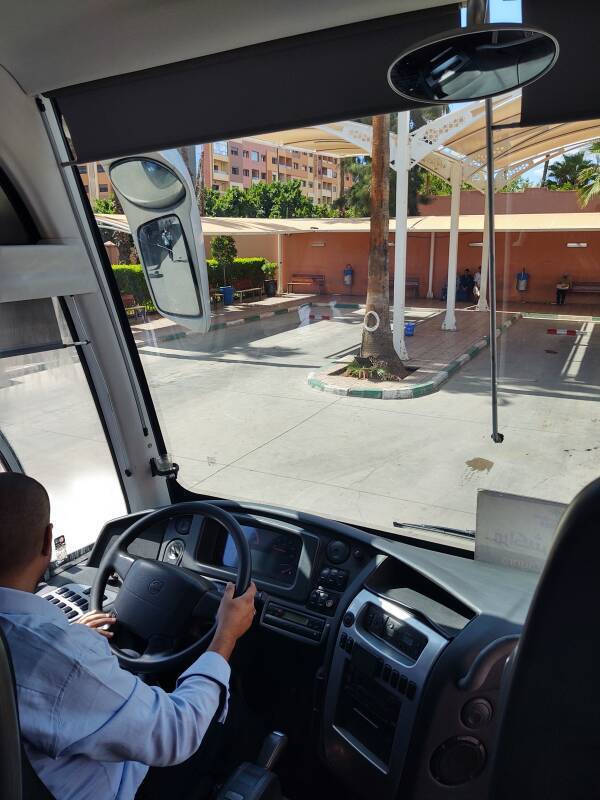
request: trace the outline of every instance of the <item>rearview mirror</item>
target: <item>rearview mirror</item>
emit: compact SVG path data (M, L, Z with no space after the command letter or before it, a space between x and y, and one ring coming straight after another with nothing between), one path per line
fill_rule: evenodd
M183 160L176 151L153 153L105 162L104 167L112 182L116 194L123 208L137 249L153 303L161 315L192 330L204 333L210 328L210 297L201 222L191 178Z
M400 55L389 68L388 81L392 89L405 98L429 104L472 101L495 96L529 84L548 72L556 62L559 48L556 39L546 32L517 24L495 23L483 25L476 25L439 34L412 47Z

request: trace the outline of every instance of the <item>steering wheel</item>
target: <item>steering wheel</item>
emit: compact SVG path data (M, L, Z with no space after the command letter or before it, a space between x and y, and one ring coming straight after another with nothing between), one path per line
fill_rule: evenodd
M127 552L127 546L153 525L176 516L187 515L199 515L219 522L231 536L237 550L238 564L234 596L244 593L248 587L251 579L251 556L249 544L237 520L229 513L221 508L202 501L194 501L168 506L147 514L125 530L105 552L99 565L90 594L90 610L102 610L104 594L108 579L115 571L123 582L113 606L118 622L117 640L128 635L143 644L142 653L119 647L113 639L108 641L122 667L138 673L153 673L176 669L198 657L207 648L215 629L215 615L222 597L212 582L184 568L163 562L134 556ZM193 623L210 624L210 629L191 644L182 648L177 643Z

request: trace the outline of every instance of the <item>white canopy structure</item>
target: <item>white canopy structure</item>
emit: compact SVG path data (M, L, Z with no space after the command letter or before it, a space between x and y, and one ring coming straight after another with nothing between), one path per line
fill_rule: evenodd
M390 134L390 161L403 180L397 179L394 302L394 346L401 359L407 357L404 339L408 170L417 164L450 182L452 195L448 266L448 287L446 312L442 326L446 330L456 330L455 292L449 288L456 285L461 182L467 182L484 194L486 188L485 101L477 101L463 106L434 120L413 132L409 131L409 112L398 113L398 134ZM501 190L509 181L535 167L570 150L577 149L600 137L600 119L530 127L520 127L521 93L517 91L495 99L493 103L495 191ZM341 157L371 154L372 131L369 125L348 121L291 130L254 137L258 141ZM487 276L489 244L488 231L484 228L482 258L481 296L476 309L487 311ZM427 297L431 297L431 276L435 238L431 232L430 279Z
M448 181L451 186L451 203L446 312L442 325L443 330L456 330L455 292L450 288L456 286L461 183L466 182L485 194L486 178L485 101L477 101L460 107L411 132L408 112L398 113L398 133L390 133L390 162L400 177L396 183L396 233L394 299L394 346L399 356L404 359L408 357L404 340L404 320L407 234L409 226L407 210L408 171L417 164ZM495 99L493 103L495 191L501 190L509 181L535 167L570 150L577 149L600 137L600 119L529 127L520 127L521 94L517 91ZM371 155L372 127L352 120L294 129L253 137L256 141L339 157ZM483 228L481 294L476 310L488 311L487 286L489 242L487 227ZM432 275L436 230L431 229L428 297L432 297Z

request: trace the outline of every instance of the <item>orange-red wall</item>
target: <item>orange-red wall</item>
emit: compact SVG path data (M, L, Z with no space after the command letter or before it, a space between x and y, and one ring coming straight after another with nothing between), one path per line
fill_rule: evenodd
M579 203L577 191L553 191L545 188L533 187L524 191L508 193L497 192L495 196L495 214L514 213L561 213L594 212L600 211L600 198L591 201L586 207L582 208ZM420 203L419 208L420 216L450 216L450 195L432 197L429 203ZM484 195L478 191L463 191L461 192L460 213L464 215L484 213Z
M525 297L532 302L551 302L554 298L556 281L565 272L569 272L573 281L600 281L600 232L573 233L563 232L496 234L496 251L498 300L511 300L522 299L516 290L516 275L522 268L530 274L530 287ZM366 295L369 233L318 233L313 234L292 234L283 236L283 290L287 289L287 282L293 280L293 273L313 273L325 275L327 293L350 293L343 283L343 268L349 262L354 268L354 281L351 294ZM420 281L420 296L425 297L428 284L430 234L414 234L408 235L407 275L418 277ZM433 288L434 296L439 298L447 276L448 234L437 233L435 239ZM482 247L469 247L469 242L481 242L481 234L467 233L459 235L458 272L468 268L473 272L480 264ZM594 295L572 295L568 301L587 303L594 299ZM566 244L574 241L588 242L586 249L567 249ZM390 274L393 275L394 246L389 248ZM316 242L323 242L325 246L312 246Z

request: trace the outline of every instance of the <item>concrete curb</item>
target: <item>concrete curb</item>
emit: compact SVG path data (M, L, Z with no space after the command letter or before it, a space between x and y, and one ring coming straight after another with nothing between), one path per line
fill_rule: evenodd
M315 389L341 396L388 400L396 399L410 399L425 396L434 392L464 365L489 345L490 336L488 335L470 346L467 351L456 358L427 380L398 388L347 388L327 381L328 376L324 376L320 373L311 372L308 377L308 384ZM520 319L520 314L516 314L495 329L498 336Z
M300 308L304 306L310 306L312 303L303 303L299 305L287 307L280 309L258 313L253 313L243 317L239 317L233 320L216 323L211 325L209 332L215 331L261 320L276 316L284 315L291 312L296 312ZM197 334L193 331L183 330L171 334L167 334L163 336L157 335L156 339L162 342L174 340Z
M279 309L257 313L254 310L254 313L228 321L219 322L211 325L209 332L266 319L275 316L284 315L291 312L296 312L301 308L306 306L311 307L336 309L353 310L358 310L361 306L355 303L317 303L308 301L294 306L290 306ZM192 335L197 335L194 331L181 330L170 334L166 334L162 336L155 334L158 341L165 342L176 340ZM317 315L311 314L308 319L315 319ZM136 331L137 334L142 334L146 331ZM320 318L329 318L320 314Z

